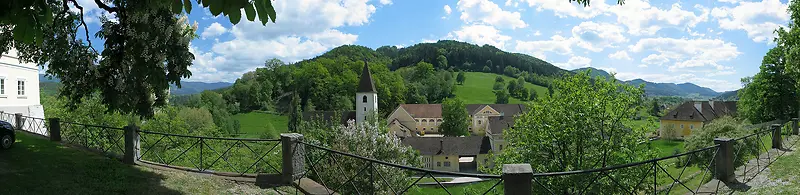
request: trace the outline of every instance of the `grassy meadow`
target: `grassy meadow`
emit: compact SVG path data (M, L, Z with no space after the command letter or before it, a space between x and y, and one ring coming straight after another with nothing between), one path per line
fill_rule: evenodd
M491 104L495 102L495 96L493 92L493 85L498 74L478 72L465 72L466 79L463 85L456 85L455 97L465 101L466 104ZM547 95L548 91L546 87L536 85L526 82L525 85L526 88L535 90L539 96ZM522 103L524 102L513 97L509 99L509 103L513 104L518 103ZM510 81L517 81L514 78L501 75L504 79L506 84Z
M264 133L277 135L277 134L288 131L288 116L281 115L257 111L246 113L240 113L233 116L234 119L239 121L241 126L240 133L248 135L252 135L256 136Z

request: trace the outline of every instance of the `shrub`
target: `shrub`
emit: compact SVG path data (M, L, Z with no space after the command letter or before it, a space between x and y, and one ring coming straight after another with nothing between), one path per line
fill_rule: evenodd
M745 127L748 122L738 120L729 116L725 116L716 119L710 123L703 126L701 130L695 131L686 140L684 148L687 152L713 146L715 138L740 138L754 133L754 131ZM738 155L734 163L735 167L743 165L752 156L759 155L760 147L759 136L755 136L734 142L734 151L738 151ZM690 165L698 165L703 167L714 158L714 149L704 152L696 153L692 158ZM687 156L683 158L685 159L690 157ZM712 162L711 167L715 166ZM714 170L712 167L710 170Z

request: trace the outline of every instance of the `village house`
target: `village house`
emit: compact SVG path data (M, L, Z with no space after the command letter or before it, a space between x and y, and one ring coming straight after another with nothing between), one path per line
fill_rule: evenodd
M33 63L24 63L18 60L16 50L13 49L0 55L0 111L8 113L20 113L26 116L30 116L40 118L44 118L44 110L40 102L39 79L39 71L37 65Z
M388 116L388 120L390 131L397 135L402 137L415 136L429 134L439 134L440 130L439 126L443 121L441 104L401 104ZM495 117L512 117L525 111L526 107L521 104L468 104L465 109L468 111L470 119L469 132L473 135L482 136L486 135L486 130L489 125L490 118Z
M491 148L489 138L485 136L469 136L465 137L406 137L402 139L402 143L410 146L421 153L424 168L436 170L456 172L478 172L478 167L490 165L491 161L488 155Z
M737 110L736 101L717 101L712 100L708 101L688 101L676 107L660 118L659 136L667 138L683 138L690 135L694 131L701 128L709 122L717 118L727 115L736 115Z

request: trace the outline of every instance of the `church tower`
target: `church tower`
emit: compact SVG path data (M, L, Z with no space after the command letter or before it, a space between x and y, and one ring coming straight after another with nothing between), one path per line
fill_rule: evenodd
M378 109L378 101L377 92L375 88L373 80L366 61L365 59L363 70L360 79L358 88L356 94L356 124L366 121L368 114L373 113L377 113Z

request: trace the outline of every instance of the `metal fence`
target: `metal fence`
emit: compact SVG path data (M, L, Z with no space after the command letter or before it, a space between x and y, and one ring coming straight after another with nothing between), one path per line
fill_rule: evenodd
M141 153L137 160L153 164L182 167L194 171L215 173L220 172L231 172L239 175L252 174L274 173L279 174L281 169L281 151L279 139L224 138L184 135L138 130L137 134L140 140Z
M98 151L109 156L121 159L125 152L124 145L124 128L113 127L102 125L97 125L78 123L75 122L59 121L60 134L63 142Z
M464 173L432 170L397 164L351 154L304 142L301 142L305 151L305 170L299 178L310 178L325 187L321 193L326 194L427 194L433 193L442 194L503 194L502 186L503 178L499 175ZM456 183L445 182L445 179L451 179L455 177L462 178L468 178L476 181L467 187L452 187Z

